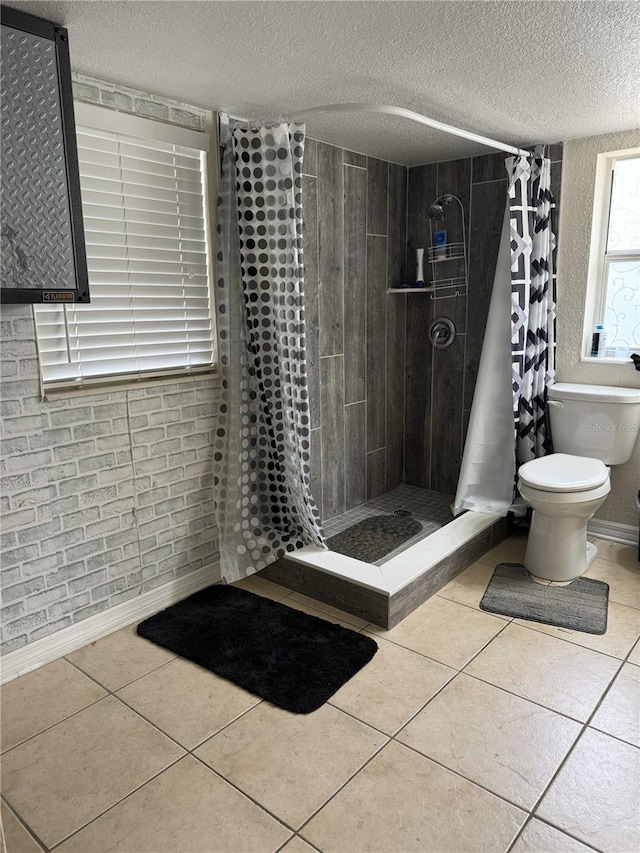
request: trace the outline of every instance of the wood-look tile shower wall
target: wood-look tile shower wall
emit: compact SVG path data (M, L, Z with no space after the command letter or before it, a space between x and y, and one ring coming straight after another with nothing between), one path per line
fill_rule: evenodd
M407 269L415 282L415 248L430 246L430 221L426 214L429 204L443 193L453 193L464 205L468 260L468 289L466 295L434 300L425 294L407 294L405 417L405 483L453 494L456 489L485 330L506 201L507 179L504 162L506 154L499 153L453 161L430 164L409 169L408 186L408 234ZM433 350L428 343L426 332L429 321L436 316L448 317L456 324L457 336L452 345L445 350ZM434 226L448 229L448 242L462 242L462 223L458 206L453 202L446 210L445 220ZM551 181L558 212L559 206L563 145L552 145L548 154L552 161ZM446 261L435 268L437 278L460 275L463 269L457 261ZM431 280L434 271L428 265L424 275Z
M403 478L405 346L405 296L387 295L387 287L402 283L406 246L406 168L308 139L305 146L303 189L305 274L307 301L307 355L311 419L312 491L325 520L399 485Z

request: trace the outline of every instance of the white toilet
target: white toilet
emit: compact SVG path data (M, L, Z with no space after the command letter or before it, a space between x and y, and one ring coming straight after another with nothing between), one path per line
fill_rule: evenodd
M587 524L610 492L609 465L623 464L630 459L640 428L640 389L558 383L549 388L547 403L554 453L526 463L520 467L518 485L521 496L533 510L524 564L534 580L544 583L566 584L578 578L587 570L597 553L595 546L587 542Z

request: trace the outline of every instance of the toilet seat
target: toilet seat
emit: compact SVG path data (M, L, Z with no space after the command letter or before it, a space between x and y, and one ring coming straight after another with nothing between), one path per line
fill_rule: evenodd
M527 486L540 491L555 493L567 493L588 491L600 487L609 481L609 469L601 460L593 458L576 456L560 453L556 453L535 459L522 465L518 472L521 481Z

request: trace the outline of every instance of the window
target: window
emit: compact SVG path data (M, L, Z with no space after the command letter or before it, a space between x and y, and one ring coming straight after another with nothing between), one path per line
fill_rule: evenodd
M207 206L206 154L209 138L206 134L85 104L75 104L82 201L91 297L91 305L39 306L35 309L37 339L44 388L75 387L118 379L131 381L155 376L211 369L214 363L214 341L210 284L209 229Z
M587 357L591 356L591 333L595 324L604 326L606 337L604 346L598 351L598 357L627 360L631 352L640 350L640 148L626 151L601 154L598 159L591 254L589 272L589 289L592 295L592 324L585 331Z

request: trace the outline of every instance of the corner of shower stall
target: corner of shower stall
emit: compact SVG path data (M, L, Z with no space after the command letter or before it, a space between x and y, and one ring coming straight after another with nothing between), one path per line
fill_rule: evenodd
M510 532L508 520L496 514L466 512L456 518L451 517L452 496L406 485L402 485L388 493L327 521L324 526L327 538L331 539L361 520L395 514L416 519L421 525L421 531L376 561L371 563L334 550L308 546L282 559L263 570L263 576L294 590L350 613L384 628L392 628L487 551L504 539Z

